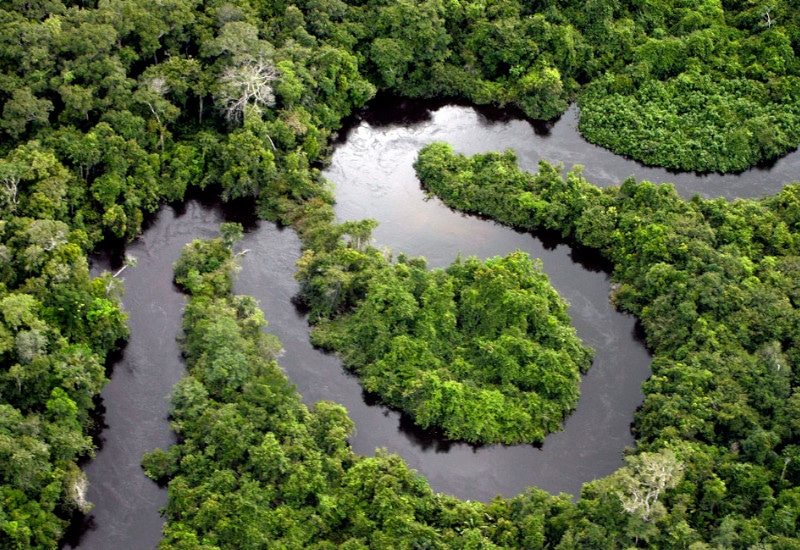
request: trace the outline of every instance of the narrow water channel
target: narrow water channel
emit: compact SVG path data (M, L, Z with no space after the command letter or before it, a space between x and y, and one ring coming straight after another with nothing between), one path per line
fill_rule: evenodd
M548 129L465 107L397 103L373 105L343 134L325 174L336 186L338 220L376 218L381 224L374 233L376 245L414 256L426 256L431 267L447 266L459 254L484 258L520 249L541 258L553 284L571 305L569 312L581 338L598 352L592 367L581 383L582 396L576 412L566 421L564 431L548 437L540 450L531 446L473 446L445 441L434 433L417 430L398 413L376 403L334 357L311 348L305 317L290 302L297 289L294 264L299 255L299 242L294 232L266 223L252 224L241 246L248 249L235 291L257 297L273 332L283 341L285 352L278 361L309 405L325 398L345 405L358 429L350 441L356 453L371 454L381 446L399 454L429 480L434 490L474 500L488 500L497 494L513 496L531 484L552 492L578 493L583 482L608 475L620 466L622 448L633 443L629 428L634 410L642 402L641 383L649 374L649 357L640 340L634 318L616 313L608 302L609 276L592 254L552 241L521 234L488 221L455 213L434 199L425 200L411 166L419 148L432 141L447 141L463 153L515 148L523 168L535 171L538 160L586 165L586 179L600 185L614 185L630 175L655 182L674 181L683 196L759 196L777 191L800 167L800 156L796 152L768 169L756 169L739 176L672 174L660 169L649 169L584 142L577 134L574 108ZM102 394L106 423L97 457L84 467L90 482L88 497L95 505L81 538L66 545L71 548L153 548L160 538L162 520L157 510L166 503L166 492L144 477L139 464L142 453L170 444L167 394L184 372L175 338L178 333L184 298L172 284L172 266L184 244L195 238L216 237L219 221L229 218L218 206L189 201L183 208L164 207L141 238L126 249L139 263L123 272L126 290L124 305L130 316L131 339ZM96 268L111 268L106 258L96 258Z
M125 286L124 307L129 315L130 340L113 367L109 381L101 392L104 427L99 437L97 455L83 468L90 482L87 497L94 507L84 523L79 539L67 541L66 548L102 549L154 549L161 537L162 519L158 511L167 503L167 493L144 475L140 466L141 456L157 447L166 448L174 442L168 420L168 396L173 385L183 376L185 369L176 340L180 327L185 298L172 283L172 268L184 244L195 238L212 238L217 236L222 212L191 201L183 208L163 207L142 236L126 248L126 254L137 258L137 265L126 269L119 275ZM93 272L118 270L118 258L98 254L93 259Z

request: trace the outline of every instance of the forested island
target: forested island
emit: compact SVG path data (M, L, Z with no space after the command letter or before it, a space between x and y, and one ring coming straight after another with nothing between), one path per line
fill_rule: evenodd
M524 254L519 252L481 262L475 258L454 262L445 270L426 271L425 260L401 257L391 267L378 249L356 251L350 246L305 256L301 261L298 277L315 310L330 306L327 293L320 296L318 291L331 288L331 279L362 279L342 289L344 296L335 307L354 311L317 321L311 341L324 348L337 351L344 359L346 365L360 375L364 388L381 396L383 401L411 415L421 428L440 427L448 438L478 443L542 443L545 434L560 430L561 420L577 406L580 374L588 370L593 352L581 344L566 312L566 303L550 285L547 276ZM348 299L359 303L347 304Z
M57 548L73 515L89 510L79 461L94 454L94 400L106 380L106 362L127 337L120 282L112 273L91 279L86 256L102 243L131 241L161 204L183 200L188 189L203 189L227 200L248 198L261 218L289 226L300 236L304 252L298 275L321 343L362 359L365 381L400 408L409 393L384 378L381 362L418 348L407 335L392 338L386 349L356 347L339 328L362 317L393 323L367 291L371 284L395 289L412 311L426 346L440 341L425 335L425 315L447 315L447 304L431 305L424 288L507 262L531 276L522 258L495 259L480 267L468 258L441 272L428 272L421 260L398 257L392 264L369 248L370 222L334 224L333 192L319 175L342 122L381 91L408 97L444 97L518 110L531 119L550 120L578 101L581 131L588 140L650 164L684 170L729 172L773 160L800 144L799 7L796 3L647 1L299 0L295 3L197 0L72 2L37 0L0 2L0 506L1 548ZM536 175L519 172L512 152L464 158L440 143L421 152L416 168L423 185L453 207L530 231L545 229L600 252L614 265L614 303L641 318L654 359L644 405L635 417L636 445L617 474L586 484L577 502L537 490L489 503L464 502L436 493L396 455L356 456L346 444L352 425L343 408L327 402L307 410L273 360L280 345L262 333L263 316L252 299L230 294L238 227L222 226L220 239L191 244L177 266L176 279L190 296L183 339L189 375L173 392L173 417L181 444L146 456L147 472L170 486L163 548L382 548L797 548L800 507L800 394L794 369L800 355L800 187L792 185L764 200L681 200L670 186L631 180L600 190L573 170L542 163ZM586 369L589 352L572 340L564 349L578 371ZM453 421L445 409L423 408L421 423ZM489 439L521 440L501 425ZM535 380L544 394L559 384ZM575 398L567 387L561 416ZM397 289L404 277L421 286Z

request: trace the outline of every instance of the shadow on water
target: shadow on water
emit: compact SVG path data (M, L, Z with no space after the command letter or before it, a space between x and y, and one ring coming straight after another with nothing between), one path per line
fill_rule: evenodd
M346 126L352 127L354 122L365 122L375 127L393 126L398 124L409 126L427 122L432 119L432 113L451 102L445 99L417 99L401 98L388 94L380 94L372 100L368 106L357 113L354 118L346 122Z
M80 544L83 537L88 533L97 530L98 526L94 516L75 511L70 519L70 524L66 530L60 547L77 548Z
M467 103L462 103L462 107L473 108L479 116L478 123L482 126L488 127L501 123L508 123L514 121L525 121L533 131L535 135L541 138L545 138L550 136L553 128L558 122L561 116L548 120L534 120L527 118L522 110L515 107L511 107L501 108L489 105L472 107Z
M647 338L645 330L643 325L641 321L637 318L633 326L632 331L632 339L640 344L644 347L646 347L646 342Z
M571 260L585 270L595 273L600 273L611 274L613 270L613 263L602 255L598 250L583 246L572 244L570 248L569 256Z
M415 445L423 451L432 451L436 453L448 453L453 446L454 442L447 440L441 430L437 429L424 429L416 425L411 417L405 414L401 414L398 427L398 431L406 437L412 445Z
M92 426L88 433L92 440L96 450L98 451L102 450L102 434L104 430L108 428L105 418L106 407L101 396L98 395L93 398L94 408L91 414L91 418ZM80 465L82 466L89 459L85 459Z
M529 124L535 135L547 138L561 117L556 117L550 120L534 120L527 118L522 110L513 106L499 107L491 105L474 106L465 100L456 98L415 99L398 97L391 94L381 93L376 96L366 107L345 121L343 136L359 123L364 122L376 128L401 125L406 126L416 125L431 121L434 112L446 106L456 106L473 109L479 116L476 124L485 127L515 121L524 121Z

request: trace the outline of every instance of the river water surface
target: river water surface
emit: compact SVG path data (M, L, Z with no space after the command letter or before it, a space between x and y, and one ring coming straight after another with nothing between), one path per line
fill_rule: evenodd
M429 480L434 490L468 499L487 501L496 495L513 496L532 484L553 493L578 494L583 483L610 474L622 464L621 451L634 442L629 430L635 408L642 403L641 383L649 374L649 355L641 342L635 319L615 311L608 302L609 276L596 256L551 239L522 234L488 221L453 212L435 199L426 200L411 168L419 148L433 141L447 141L464 154L514 148L524 169L535 170L539 160L585 165L584 175L590 182L607 187L631 176L656 182L674 182L682 196L756 197L775 192L800 173L800 155L794 153L767 168L732 176L680 174L645 167L584 142L577 134L574 107L549 128L466 107L397 102L371 105L341 136L325 176L336 186L336 214L339 221L373 218L381 223L374 233L374 244L413 256L426 256L430 267L444 267L460 255L484 258L522 250L540 259L554 286L571 305L569 313L583 342L597 350L593 365L582 381L579 407L565 422L564 431L548 436L540 450L531 446L473 446L445 441L435 433L418 430L400 414L381 405L361 390L356 378L344 371L336 357L316 350L309 344L306 320L290 301L299 288L293 278L300 243L294 233L269 223L251 222L241 247L248 249L235 291L257 297L269 323L268 330L280 338L286 351L278 361L308 405L325 398L345 405L357 428L350 441L356 453L371 454L380 446L397 453ZM103 393L105 426L96 458L84 467L90 482L88 497L95 505L81 536L67 546L84 548L152 548L158 543L162 521L158 511L166 502L166 492L144 477L139 464L142 453L173 442L167 419L169 389L184 373L176 341L184 299L172 283L172 266L182 246L193 239L216 237L219 222L237 216L216 206L190 200L184 207L163 207L139 240L126 248L139 262L122 273L127 293L123 301L130 316L131 338ZM113 262L97 257L95 269L111 268Z

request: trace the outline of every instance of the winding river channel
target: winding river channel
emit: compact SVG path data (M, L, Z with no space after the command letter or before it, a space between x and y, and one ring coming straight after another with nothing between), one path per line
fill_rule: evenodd
M435 433L417 430L408 420L363 392L355 377L345 372L337 358L311 347L305 316L291 304L298 287L293 277L300 244L293 231L247 218L248 213L227 211L218 205L192 200L181 206L163 207L139 239L125 250L139 262L123 272L131 337L103 391L104 424L97 456L84 467L90 482L88 497L96 506L67 548L152 548L157 545L163 521L158 511L166 502L166 492L144 476L138 462L146 451L170 445L167 395L184 370L176 341L184 300L172 282L172 265L189 240L216 237L220 220L243 221L248 230L241 247L247 249L235 291L257 297L269 323L268 330L278 336L286 349L278 361L307 404L325 399L344 404L357 427L350 441L356 453L371 454L380 446L397 453L429 480L434 490L467 499L487 501L498 494L513 496L532 484L553 493L578 494L582 483L608 475L622 465L621 451L634 443L629 430L635 409L642 403L641 383L649 376L649 356L634 318L616 312L609 303L610 275L595 255L548 238L519 233L489 221L453 212L435 199L426 200L411 166L419 149L431 141L446 141L465 154L514 148L523 169L536 170L538 159L585 166L584 177L600 186L615 185L630 176L655 182L674 182L682 196L757 197L773 193L800 175L800 155L796 152L769 166L733 176L681 174L645 167L587 143L577 134L577 114L574 106L554 124L537 126L490 111L445 104L436 105L387 100L369 105L339 138L326 177L335 185L338 221L374 218L381 224L374 232L374 245L428 259L429 267L445 267L459 255L485 258L521 250L540 258L554 286L570 304L569 313L581 339L596 350L595 361L582 382L579 408L566 420L563 431L549 436L540 449L529 446L473 446L445 441ZM113 269L115 259L99 255L94 260L94 270Z

